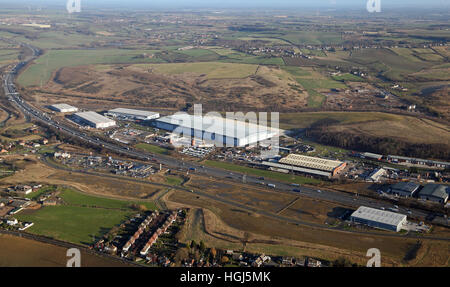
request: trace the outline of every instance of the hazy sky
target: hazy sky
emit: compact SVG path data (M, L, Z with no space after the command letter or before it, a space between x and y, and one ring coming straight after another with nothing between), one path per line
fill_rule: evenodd
M91 7L100 6L113 8L114 6L142 7L142 8L159 7L163 7L198 8L202 7L207 8L243 7L268 8L310 7L333 8L352 8L357 9L365 7L367 0L81 0L82 6ZM449 0L380 0L382 7L410 8L417 7L429 8L444 7L448 8L450 4ZM4 3L13 4L24 4L29 3L33 5L57 4L61 5L65 5L68 0L0 0L0 4Z

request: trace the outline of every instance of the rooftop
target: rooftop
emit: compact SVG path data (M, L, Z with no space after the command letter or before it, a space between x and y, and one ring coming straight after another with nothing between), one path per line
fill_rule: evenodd
M424 187L419 193L420 196L431 196L444 199L448 197L448 195L446 191L447 188L450 188L444 185L434 184L428 184L424 186Z
M55 104L51 106L53 107L61 110L66 109L77 109L76 107L63 103L59 104Z
M220 116L206 116L190 115L186 113L178 113L173 115L160 118L157 121L188 128L192 128L196 130L202 130L208 132L224 135L228 137L233 137L240 138L249 136L259 134L261 139L263 139L274 136L281 131L280 130L273 128L248 122L241 121L219 117Z
M391 188L396 190L400 190L402 191L411 193L418 189L420 186L421 185L411 182L401 182L394 184Z
M321 170L328 171L332 171L336 168L343 164L343 162L335 160L324 159L320 158L301 155L295 154L290 154L279 161L281 163L296 166L304 167Z
M438 161L424 159L416 158L405 157L403 156L389 155L388 157L389 159L406 160L419 162L423 162L433 164L450 165L450 162Z
M86 111L88 112L80 112L75 114L75 115L84 119L90 122L98 124L98 123L113 122L115 122L114 121L95 112L91 111Z
M119 113L132 115L141 116L145 117L152 116L159 113L149 111L132 109L124 108L117 108L107 111L110 113Z
M375 158L377 159L382 158L382 155L381 154L377 154L368 152L365 152L361 154L363 155L363 156L371 158Z
M388 211L381 210L363 206L360 206L351 216L356 218L387 224L396 226L408 216L401 214Z

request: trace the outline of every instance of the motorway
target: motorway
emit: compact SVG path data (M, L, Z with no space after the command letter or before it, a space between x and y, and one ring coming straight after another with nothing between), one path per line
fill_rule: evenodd
M14 76L25 66L31 61L35 59L40 52L38 49L27 44L21 44L32 51L32 55L19 64L10 72L5 75L3 79L4 91L10 101L15 105L24 113L26 117L33 118L48 126L96 146L100 146L113 152L145 161L157 161L168 168L189 171L195 170L196 173L228 181L242 182L243 174L236 172L231 173L222 169L203 166L198 163L183 161L169 156L138 151L132 148L108 142L83 132L78 129L64 124L54 120L47 114L33 107L23 100L19 93L17 93L14 82ZM372 199L362 196L354 196L346 193L326 190L320 190L305 186L295 187L301 190L301 195L315 199L329 201L356 208L362 205L375 208L392 208L389 203L381 200ZM408 210L400 206L399 212L418 219L423 220L431 215L429 212L417 209L412 209ZM266 185L271 184L276 185L276 192L293 193L294 186L290 184L267 179L263 181ZM257 177L246 175L246 184L251 185L257 185L261 187L261 180ZM433 223L437 223L448 226L448 220L442 216L434 216Z

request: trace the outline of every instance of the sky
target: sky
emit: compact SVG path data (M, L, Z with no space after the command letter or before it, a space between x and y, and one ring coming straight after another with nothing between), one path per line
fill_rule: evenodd
M121 7L125 6L131 8L171 7L186 8L237 8L241 7L250 8L299 8L303 7L337 8L352 8L354 9L365 8L367 0L80 0L83 6L92 8L98 6L107 8ZM448 8L450 4L450 0L376 0L381 2L381 7L410 8L437 8L444 7ZM0 0L0 3L17 4L48 5L65 5L68 0Z

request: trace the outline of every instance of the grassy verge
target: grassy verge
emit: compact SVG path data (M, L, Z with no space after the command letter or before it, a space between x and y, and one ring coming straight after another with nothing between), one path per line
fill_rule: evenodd
M152 153L161 154L168 154L168 150L164 148L154 145L144 143L140 143L140 144L135 145L136 148L144 150Z

